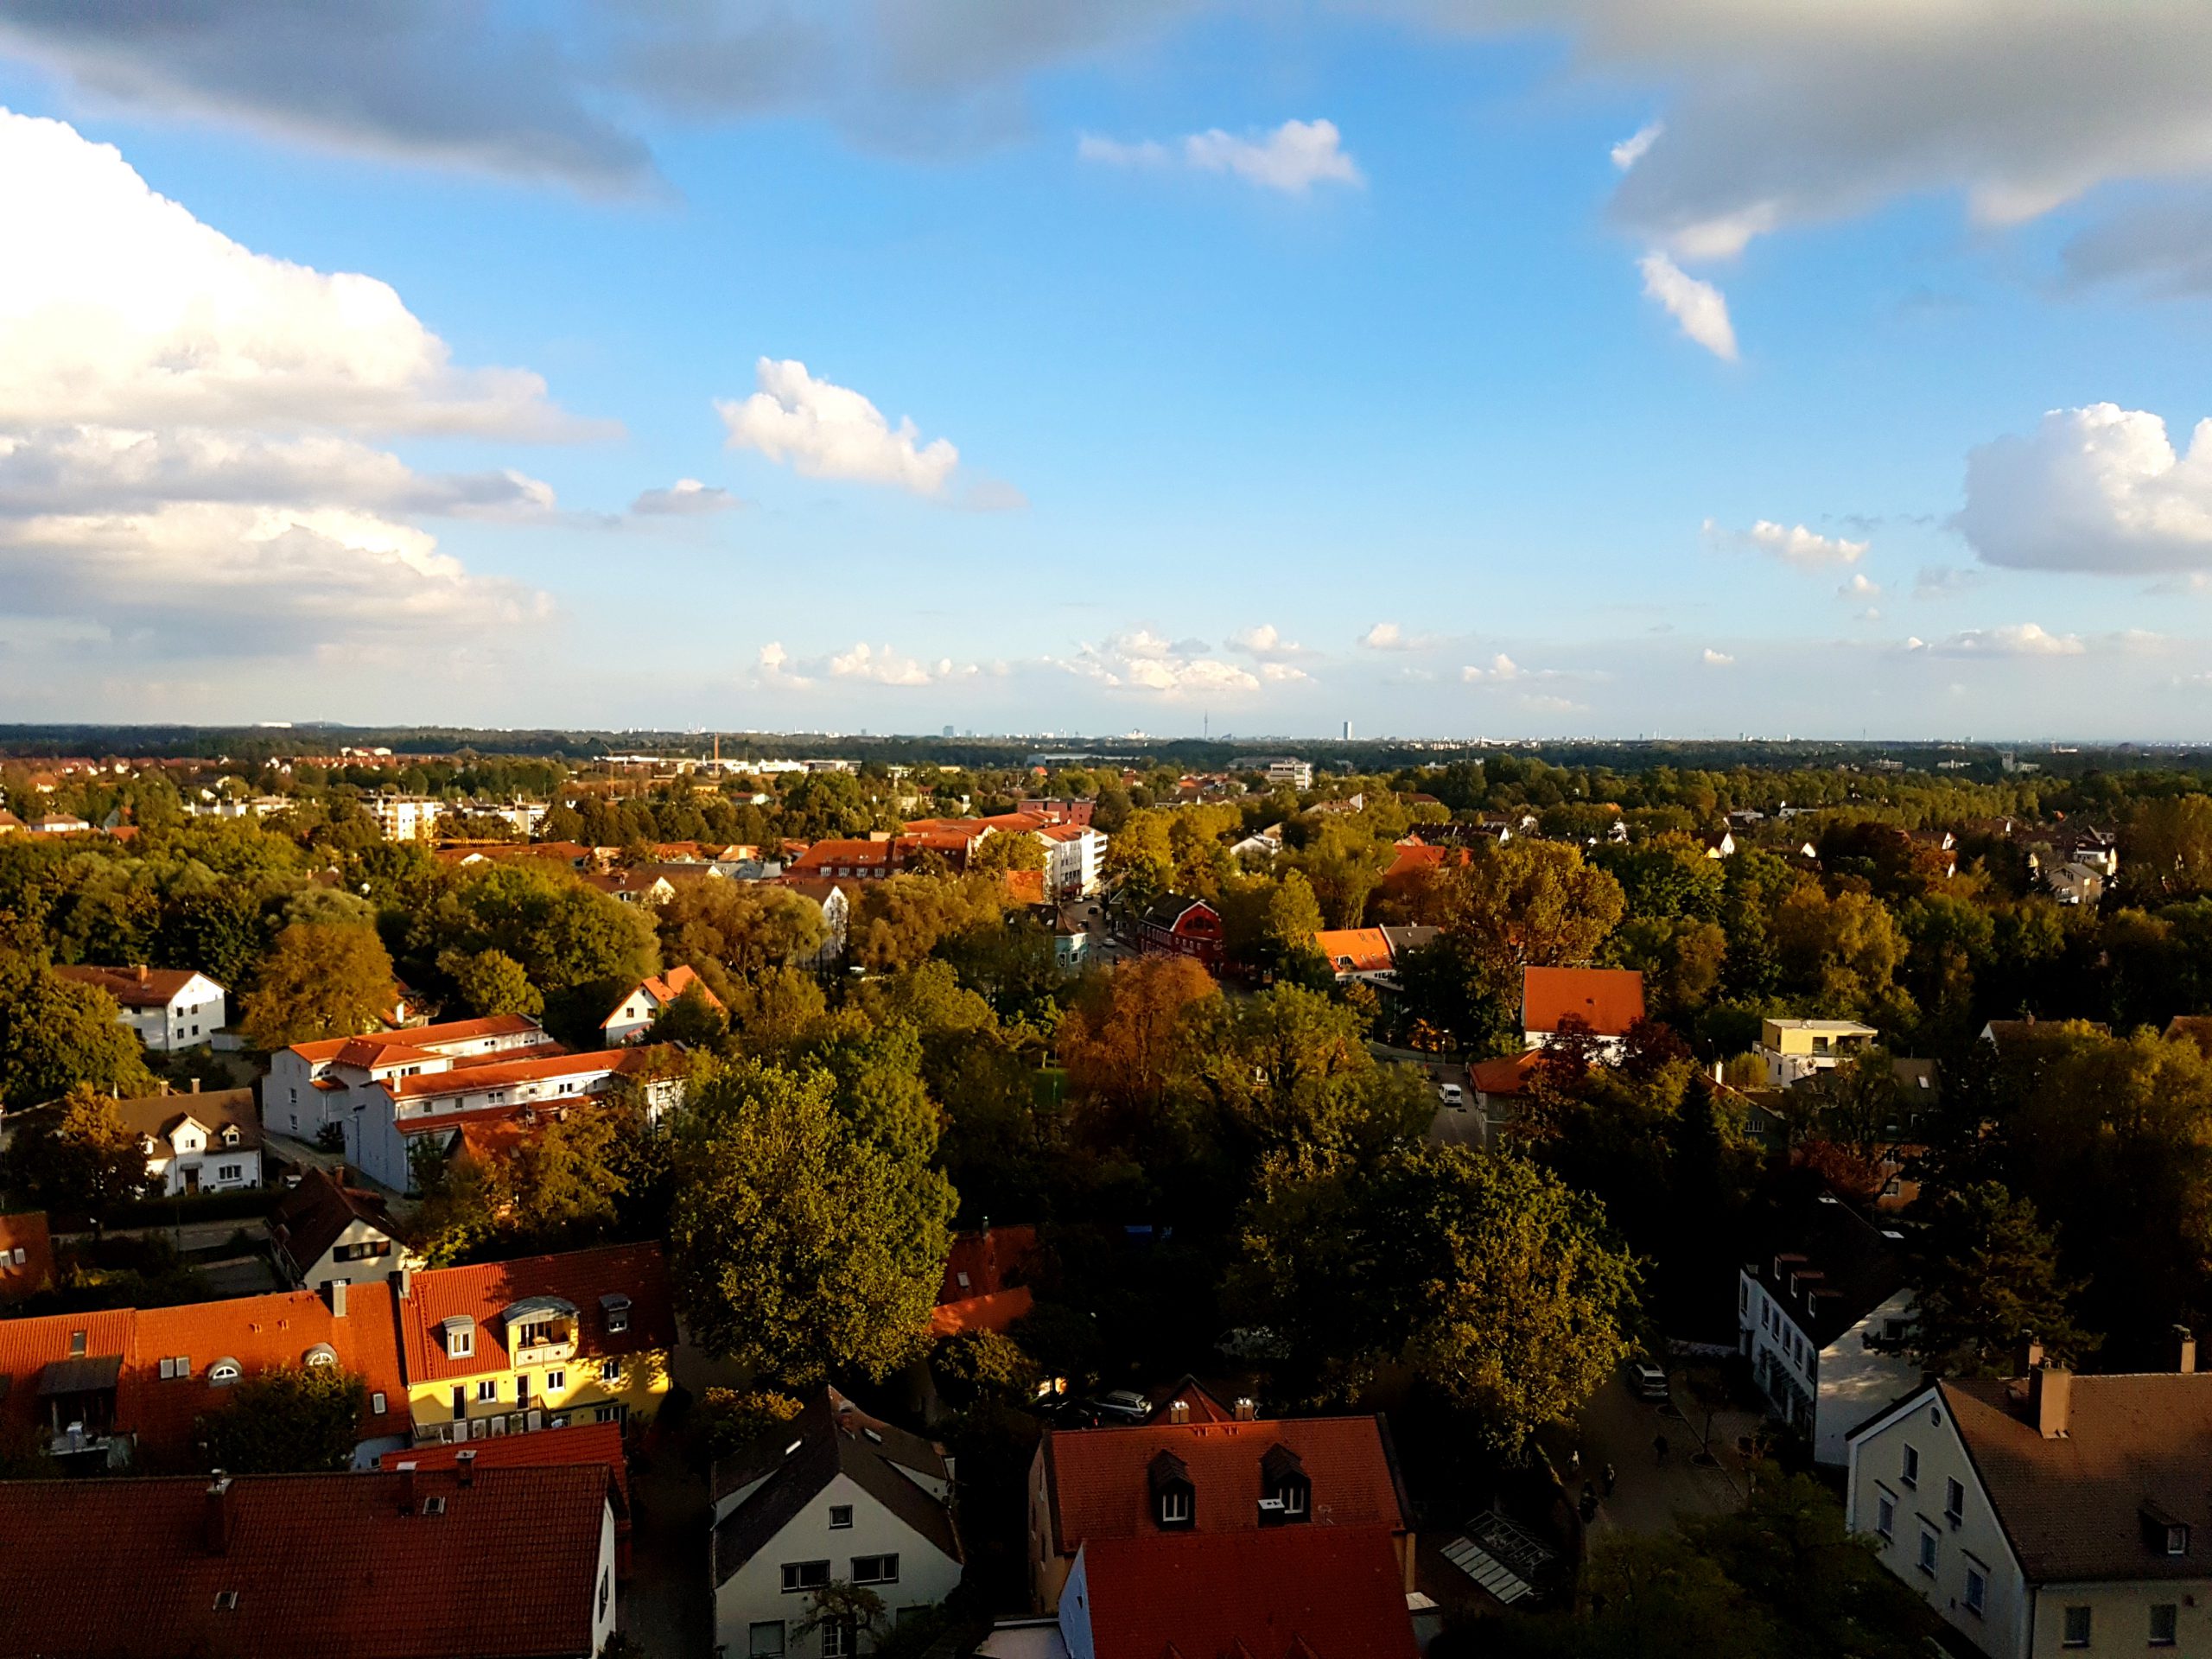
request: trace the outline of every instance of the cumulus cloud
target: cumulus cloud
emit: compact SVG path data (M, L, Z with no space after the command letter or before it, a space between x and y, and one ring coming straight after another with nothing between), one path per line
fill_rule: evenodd
M1111 636L1096 645L1085 644L1071 659L1046 659L1049 664L1114 690L1151 695L1172 702L1198 696L1232 697L1262 690L1263 674L1271 683L1306 678L1303 673L1285 664L1263 664L1262 674L1206 654L1203 641L1172 641L1147 629Z
M1757 521L1746 531L1732 531L1709 518L1702 525L1709 540L1769 556L1797 569L1808 571L1857 563L1868 550L1870 543L1820 535L1801 523L1794 527L1765 519Z
M1649 151L1663 132L1665 124L1656 121L1645 125L1627 139L1613 145L1610 151L1611 161L1617 169L1625 172L1633 168Z
M1366 182L1360 168L1342 146L1340 131L1332 121L1290 119L1271 130L1237 136L1217 128L1186 137L1171 144L1154 140L1125 143L1087 133L1078 138L1077 155L1087 161L1128 167L1165 167L1179 165L1192 170L1231 174L1255 186L1290 194L1303 194L1318 183L1330 182L1357 187Z
M1487 665L1465 665L1460 671L1463 682L1470 683L1493 683L1514 681L1523 677L1523 670L1509 656L1502 652L1496 655Z
M1725 297L1714 284L1687 275L1665 252L1652 251L1639 261L1645 296L1656 300L1675 320L1684 336L1725 360L1736 361L1739 353Z
M469 572L410 519L427 516L534 519L556 511L552 490L518 470L426 476L362 439L366 433L523 437L571 435L580 429L546 399L541 379L523 371L462 369L388 285L362 275L324 273L254 253L151 191L113 147L89 143L65 124L0 112L0 221L10 225L10 256L0 263L0 588L10 608L129 633L149 652L298 653L408 633L510 627L547 613L543 595Z
M919 495L936 496L943 491L958 466L958 451L943 437L922 445L912 418L902 418L895 429L865 395L811 375L803 362L762 358L756 363L757 391L743 400L717 400L715 407L726 424L728 448L753 449L809 477L861 481L899 487Z
M1879 597L1884 591L1880 584L1875 582L1860 571L1854 574L1836 589L1838 597L1850 601L1864 601Z
M1259 661L1280 664L1310 657L1312 653L1303 645L1285 639L1273 624L1262 624L1229 636L1227 642L1230 647Z
M1923 652L1935 656L1961 658L1995 658L2079 656L2089 649L2078 634L2052 635L2038 624L2029 623L1961 631L1931 645L1915 639L1907 640L1907 651Z
M903 655L888 646L875 648L863 642L827 659L823 669L830 677L865 681L880 685L920 686L957 678L973 677L982 671L976 664L956 664L950 658L926 662Z
M633 514L646 516L702 516L729 510L741 505L739 499L726 488L707 486L696 479L681 478L670 486L649 488L638 494L628 510Z
M799 671L780 641L772 641L760 647L756 659L755 677L764 684L800 687L812 684L812 679Z
M2161 416L2106 403L2048 412L2032 433L2001 437L1969 453L1963 506L1954 522L1982 560L1993 565L2102 573L2170 572L2212 567L2212 420L2199 423L2185 453L2177 454Z
M1700 659L1707 666L1732 666L1737 659L1733 656L1707 646L1702 651Z

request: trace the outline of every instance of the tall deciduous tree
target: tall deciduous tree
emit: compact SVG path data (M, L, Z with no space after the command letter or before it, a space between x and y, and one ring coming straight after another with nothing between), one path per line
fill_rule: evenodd
M672 963L714 960L738 976L814 957L822 948L827 937L820 907L798 893L753 882L702 880L686 883L660 908L658 926L664 957Z
M234 1473L273 1473L342 1471L350 1467L367 1402L365 1380L336 1366L283 1365L242 1381L231 1389L226 1406L209 1416L206 1431L211 1466Z
M1058 1033L1060 1053L1072 1084L1089 1098L1113 1106L1148 1106L1163 1098L1173 1071L1187 1052L1185 1038L1192 1020L1220 999L1220 988L1201 966L1185 957L1142 957L1086 979Z
M497 949L470 952L447 950L439 957L439 969L452 982L464 1007L474 1015L521 1014L534 1017L543 1012L543 999L521 963Z
M258 984L243 998L242 1027L250 1043L264 1051L309 1040L359 1034L375 1028L393 995L393 969L391 957L374 932L363 928L294 923L279 935L274 950L264 965Z
M27 958L0 955L0 1107L22 1107L60 1097L77 1084L127 1094L146 1093L152 1086L137 1037L120 1021L120 1012L112 998L99 988L71 981Z
M912 1165L859 1128L837 1109L832 1076L747 1062L724 1069L696 1087L677 1127L677 1193L671 1230L677 1289L689 1332L706 1349L795 1386L818 1381L827 1370L851 1367L880 1377L922 1350L946 1250L954 1200L949 1184L926 1185Z
M149 1188L146 1156L139 1136L124 1125L114 1099L80 1083L70 1089L59 1111L43 1114L18 1132L9 1150L9 1185L31 1195L50 1210L88 1212L98 1225L114 1205L143 1197Z
M2096 1348L2099 1340L2075 1323L2070 1305L2081 1288L2061 1275L2056 1239L2039 1224L2033 1203L1991 1181L1944 1194L1933 1206L1915 1251L1917 1309L1910 1341L1928 1368L1962 1377L2013 1376L2020 1346L2030 1338L2040 1343L2050 1359L2071 1364Z

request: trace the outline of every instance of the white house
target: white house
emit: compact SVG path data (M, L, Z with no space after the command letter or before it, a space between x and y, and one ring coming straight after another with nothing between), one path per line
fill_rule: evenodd
M275 1131L312 1141L327 1127L350 1121L353 1090L377 1077L411 1075L446 1061L556 1052L557 1045L534 1019L521 1014L505 1014L303 1043L272 1053L263 1086L264 1122Z
M851 913L848 884L838 881L785 875L776 879L777 885L795 892L814 902L821 912L824 927L824 942L810 966L831 966L844 956Z
M1046 851L1045 875L1048 892L1056 898L1088 897L1097 891L1108 837L1090 825L1071 823L1052 824L1033 832Z
M115 1107L125 1128L137 1135L146 1156L148 1174L163 1197L215 1191L242 1191L259 1186L262 1179L262 1136L251 1088L205 1092L193 1092L162 1094L118 1101Z
M2205 1470L2212 1465L2212 1375L2196 1372L2194 1337L2177 1329L2173 1371L2074 1376L2027 1346L2018 1379L1929 1382L1856 1429L1849 1438L1847 1522L1875 1543L1885 1567L1918 1592L1968 1643L1993 1659L2139 1652L2212 1653L2212 1541L2204 1510Z
M731 1659L827 1659L869 1650L867 1632L833 1626L799 1634L813 1609L811 1592L836 1581L870 1588L882 1599L887 1617L942 1602L962 1580L963 1553L949 1500L953 1470L941 1446L864 1414L834 1389L826 1389L785 1427L715 1468L712 1552L716 1649Z
M434 798L392 794L371 797L361 803L364 810L374 820L385 840L401 842L432 839L438 817L446 810L444 803Z
M600 1027L603 1041L610 1048L642 1040L659 1012L696 987L710 1006L721 1010L724 1006L689 964L680 964L663 975L649 976L634 984Z
M274 1259L296 1287L327 1293L333 1281L353 1283L380 1281L401 1268L420 1268L425 1263L388 1215L382 1199L365 1191L347 1187L341 1178L317 1167L305 1170L297 1186L284 1196L269 1218Z
M1739 1351L1751 1361L1753 1376L1778 1420L1808 1437L1818 1463L1844 1464L1849 1432L1881 1408L1913 1389L1923 1376L1919 1363L1900 1351L1915 1308L1897 1248L1902 1236L1878 1229L1831 1195L1824 1194L1793 1217L1786 1247L1740 1269L1738 1288Z
M225 988L196 970L83 965L60 967L54 970L63 977L105 990L119 1005L122 1022L132 1027L148 1050L174 1052L208 1044L226 1021Z
M1261 770L1270 785L1287 785L1296 791L1307 791L1313 787L1313 767L1309 761L1290 757L1254 759L1239 764L1239 770Z

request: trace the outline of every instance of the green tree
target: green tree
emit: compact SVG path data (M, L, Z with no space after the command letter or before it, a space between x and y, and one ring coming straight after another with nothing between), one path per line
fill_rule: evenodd
M275 1473L342 1471L350 1467L368 1402L364 1378L331 1365L280 1365L239 1382L230 1391L227 1404L207 1419L206 1429L210 1465L232 1473Z
M519 1014L536 1017L543 1011L543 996L531 983L522 964L497 949L467 952L449 950L441 954L438 963L441 971L452 984L463 1006L474 1015Z
M880 1377L921 1351L949 1243L953 1200L949 1184L925 1189L916 1169L857 1128L836 1108L833 1076L748 1062L722 1068L696 1088L676 1128L677 1196L671 1231L677 1287L688 1331L707 1351L791 1384L813 1383L829 1370L851 1367Z
M243 998L241 1026L251 1045L268 1052L304 1041L354 1035L377 1028L393 996L394 976L391 958L374 932L354 927L295 923L280 932L270 957L264 963L258 984Z
M2030 1338L2040 1343L2050 1359L2072 1366L2095 1349L2099 1340L2075 1323L2070 1306L2082 1287L2061 1277L2056 1239L2038 1224L2034 1205L1993 1181L1942 1194L1934 1205L1914 1249L1918 1303L1909 1341L1927 1368L1953 1376L2000 1377L2014 1375L2020 1347Z
M146 1156L140 1137L124 1126L114 1099L80 1083L71 1087L58 1112L49 1110L19 1129L8 1152L9 1184L52 1210L89 1212L97 1227L115 1205L143 1197L149 1188Z
M1032 834L993 833L983 839L970 856L967 868L970 874L1000 877L1014 871L1042 871L1046 867L1045 846Z
M0 954L0 1107L20 1108L60 1097L77 1084L130 1095L149 1092L152 1085L140 1044L111 996L97 987L73 982L27 958Z
M1591 962L1624 912L1622 889L1610 874L1585 862L1578 848L1516 838L1505 843L1478 842L1465 866L1446 867L1438 886L1444 909L1444 931L1465 954L1491 995L1518 1005L1522 969L1530 966L1574 965Z
M702 880L685 883L659 911L658 925L664 953L670 962L714 960L738 976L812 958L821 950L827 937L821 909L799 893L754 882Z

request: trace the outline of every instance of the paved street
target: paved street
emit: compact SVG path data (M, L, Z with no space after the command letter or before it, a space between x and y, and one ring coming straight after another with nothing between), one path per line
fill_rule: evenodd
M1740 1504L1745 1489L1735 1440L1756 1425L1751 1414L1730 1409L1715 1414L1713 1428L1713 1465L1700 1465L1695 1459L1704 1414L1682 1388L1678 1370L1674 1389L1678 1404L1666 1407L1635 1399L1618 1373L1594 1396L1582 1414L1582 1476L1569 1483L1572 1495L1579 1495L1580 1479L1596 1479L1609 1461L1619 1474L1614 1494L1602 1502L1592 1536L1611 1528L1639 1532L1667 1531L1679 1515L1722 1513ZM1656 1459L1653 1442L1662 1433L1669 1442L1669 1454L1663 1465Z

